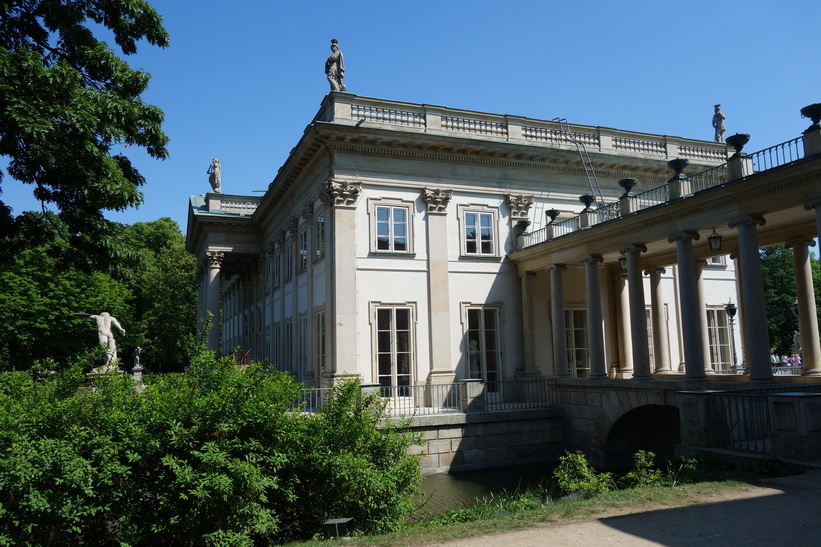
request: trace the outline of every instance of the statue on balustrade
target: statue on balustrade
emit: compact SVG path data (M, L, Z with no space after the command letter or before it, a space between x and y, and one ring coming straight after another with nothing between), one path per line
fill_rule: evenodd
M328 58L325 64L325 72L332 91L347 91L347 87L343 84L344 72L344 60L343 55L338 46L338 39L331 39L331 47L332 53Z
M213 192L220 193L221 191L221 170L219 158L214 157L206 173L209 175L209 182L212 188Z
M724 142L723 136L726 129L724 119L725 121L725 116L720 110L720 104L717 104L714 106L715 112L712 119L712 125L715 130L715 136L714 140L719 143Z

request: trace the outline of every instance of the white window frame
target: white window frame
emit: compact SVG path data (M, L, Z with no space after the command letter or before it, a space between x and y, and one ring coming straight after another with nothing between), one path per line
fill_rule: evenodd
M275 288L279 287L282 282L282 250L281 245L277 245L276 249L274 253L273 262L273 287Z
M316 367L317 371L320 373L324 371L326 367L326 336L325 313L324 309L315 312L315 322L314 335L315 345Z
M708 341L710 357L710 363L706 364L714 370L729 370L733 367L732 346L733 342L729 325L729 317L724 306L707 306L706 312L707 318Z
M459 217L459 229L460 253L462 257L479 258L491 258L495 259L500 257L500 251L499 208L490 206L471 204L458 205ZM481 227L483 218L489 219L491 234L490 249L485 250L480 237L471 241L467 238L469 226L476 226L474 222L468 223L472 220L476 220ZM473 251L469 249L471 243L477 245ZM476 215L477 219L472 219L472 215Z
M271 363L275 370L280 370L281 354L281 330L279 322L275 322L272 327L272 348Z
M308 365L310 359L310 347L308 343L309 338L309 323L307 315L303 315L298 318L297 341L297 351L298 377L304 377L309 372Z
M465 362L465 377L482 380L490 383L489 390L498 391L499 385L494 383L504 380L503 367L504 359L503 342L503 305L499 303L461 303L461 314ZM495 317L496 325L492 332L488 332L492 327L487 326L487 312L492 312ZM478 371L472 370L472 358L478 350ZM475 312L477 321L473 324L471 317ZM477 341L476 347L471 349L471 341Z
M321 213L316 218L314 224L314 240L315 246L314 261L318 261L324 258L326 252L325 248L326 242L326 229L325 214Z
M308 265L309 242L308 231L306 227L298 232L297 241L298 239L298 247L297 268L300 273L306 270Z
M417 311L415 302L399 302L395 303L377 302L371 302L369 316L371 324L372 338L372 370L374 382L382 385L384 394L392 394L402 396L410 395L409 391L401 388L415 384L416 364L416 329ZM408 314L408 330L397 329L396 315L399 310ZM380 329L380 315L385 311L389 312L391 321L388 329ZM408 371L400 374L398 367L400 356L408 356ZM399 338L404 331L408 333L407 347L403 350L399 343ZM384 359L390 368L389 374L380 374L380 367ZM387 333L389 345L384 346L385 336L379 337L383 333ZM398 387L398 389L390 390L384 389L388 387ZM389 384L384 383L385 376L389 378Z
M285 281L286 283L292 280L294 275L294 242L292 237L285 242Z
M723 268L727 266L726 255L718 255L716 256L712 256L707 258L704 263L705 266L713 268Z
M415 202L407 200L383 198L373 198L368 200L368 211L370 219L370 252L376 254L414 255L414 222ZM393 229L396 224L394 220L396 212L404 210L405 216L404 224L406 245L406 249L396 249L396 243L401 236L397 236ZM388 249L379 249L379 231L386 223L378 218L380 210L386 210L391 213L387 222L388 232Z
M590 373L589 320L586 307L578 306L565 307L564 311L565 315L566 337L568 361L570 365L570 371L573 377L582 378L589 377ZM583 321L577 320L583 316ZM580 325L576 323L583 323Z
M294 372L293 366L294 364L294 339L293 332L294 322L290 319L285 321L284 325L283 354L283 371L290 373Z

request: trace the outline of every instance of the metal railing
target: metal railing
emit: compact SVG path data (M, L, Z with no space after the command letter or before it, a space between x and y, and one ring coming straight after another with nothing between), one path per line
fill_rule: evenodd
M381 386L378 391L386 401L386 411L393 416L409 417L421 415L430 415L454 413L461 412L461 403L462 384L428 384L404 386Z
M803 366L778 366L776 367L772 367L773 374L776 376L801 376L803 370Z
M753 163L753 168L755 172L762 171L787 164L802 158L804 152L803 141L803 137L799 137L788 141L754 153L750 155Z
M552 379L539 378L535 379L525 379L505 381L496 381L486 382L484 391L485 405L485 410L510 410L534 408L546 408L558 405L556 381Z
M333 388L308 388L304 389L300 389L298 393L297 399L292 406L292 410L299 410L307 412L314 412L320 407L325 405L330 398L333 392Z
M683 187L682 195L689 195L724 184L729 181L729 173L727 163L696 173L686 178Z
M666 203L669 201L669 187L665 185L641 193L631 197L631 210L640 210L645 209Z

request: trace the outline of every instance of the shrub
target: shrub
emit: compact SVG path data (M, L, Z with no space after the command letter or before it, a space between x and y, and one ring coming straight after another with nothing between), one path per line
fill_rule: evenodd
M661 484L664 477L661 471L654 467L654 462L655 454L649 451L640 450L634 454L634 468L624 475L625 486L632 487L651 486Z
M564 456L560 457L559 464L553 473L561 493L566 494L576 493L586 496L604 492L612 488L613 484L612 475L608 473L597 473L589 464L585 456L581 451L574 453L567 452Z
M420 472L417 459L406 454L414 440L400 425L387 422L379 396L363 397L356 382L339 386L326 409L314 414L290 411L300 386L284 373L266 373L258 366L236 367L231 359L216 359L206 351L194 357L188 374L154 375L141 393L137 393L129 377L116 374L96 379L89 389L78 364L57 372L34 375L18 372L0 375L0 447L5 455L0 461L0 544L56 544L87 543L252 545L313 536L327 518L354 517L358 528L366 532L393 529L402 521L418 485Z

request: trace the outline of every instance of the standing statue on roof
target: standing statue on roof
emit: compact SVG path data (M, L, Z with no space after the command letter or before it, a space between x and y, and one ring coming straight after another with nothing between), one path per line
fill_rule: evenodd
M209 182L214 192L219 193L221 192L221 170L219 158L214 157L206 173L209 175Z
M721 143L725 141L723 137L725 130L725 116L720 110L720 104L717 104L714 106L715 112L712 119L712 124L715 130L715 136L714 138L715 142Z
M338 46L338 40L335 38L331 40L331 49L333 53L329 56L325 64L325 71L332 91L347 91L347 87L343 84L344 72L344 60L343 55Z

